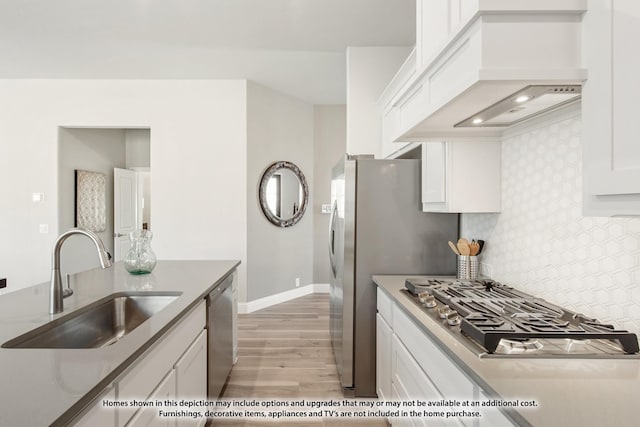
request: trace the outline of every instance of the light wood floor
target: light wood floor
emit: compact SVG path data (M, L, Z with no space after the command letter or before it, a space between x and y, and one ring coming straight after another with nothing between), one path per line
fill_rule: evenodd
M333 399L342 400L343 396L331 347L329 328L329 294L312 294L252 313L239 315L238 328L238 362L234 365L222 398L291 399L301 399L314 398L325 400ZM328 419L309 422L291 421L264 422L236 419L232 420L218 420L212 425L219 426L250 426L283 424L287 426L386 426L386 422L373 419L346 422L342 420Z

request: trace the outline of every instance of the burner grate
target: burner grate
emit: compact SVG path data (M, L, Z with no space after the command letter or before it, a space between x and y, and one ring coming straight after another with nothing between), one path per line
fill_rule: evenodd
M534 297L513 288L491 280L462 281L458 280L426 279L408 279L404 285L412 294L416 295L422 292L429 292L439 301L457 312L462 318L459 330L485 348L488 353L493 354L502 340L567 339L585 342L592 339L619 342L622 353L633 354L639 352L637 335L624 330L617 330L614 326L602 323L597 320L558 307L542 299Z

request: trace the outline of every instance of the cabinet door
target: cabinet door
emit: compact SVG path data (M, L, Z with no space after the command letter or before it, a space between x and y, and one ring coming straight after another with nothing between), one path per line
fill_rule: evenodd
M434 54L440 50L449 35L451 22L450 13L450 0L416 0L416 40L418 67L424 66L427 62L431 60Z
M376 329L377 333L376 338L376 383L378 398L381 400L389 400L391 396L391 351L392 329L380 314L376 314Z
M207 340L206 331L203 331L199 336L182 356L175 365L176 379L176 394L178 400L185 399L206 399L207 393ZM202 419L184 418L179 418L177 426L196 426L203 421ZM196 408L193 410L206 410L201 408Z
M91 409L87 412L78 420L74 423L72 423L74 427L87 427L102 426L107 427L116 425L116 408L107 408L103 407L102 402L104 400L116 401L115 392L115 388L111 388L108 392L96 400Z
M446 193L447 152L447 147L445 142L429 142L423 144L422 163L422 202L425 204L440 206L442 210L446 209L447 198Z
M145 427L150 426L175 427L177 418L171 417L158 417L158 408L152 407L139 409L127 425L127 427ZM163 401L167 399L176 400L175 370L171 370L165 377L149 397L146 401L154 401L159 400ZM101 424L95 424L96 426Z
M629 50L629 41L640 39L640 2L633 0L591 0L584 21L584 49L589 74L583 90L583 128L585 195L585 210L588 214L605 215L640 215L640 145L637 140L637 101L640 96L640 87L637 83L637 77L640 72L640 57Z
M419 399L423 401L433 401L442 399L442 397L436 388L411 355L401 342L396 335L392 335L392 382L401 400L412 400ZM430 418L428 424L426 419L418 418L411 418L413 425L422 427L431 426L460 426L456 419L447 421L440 418Z

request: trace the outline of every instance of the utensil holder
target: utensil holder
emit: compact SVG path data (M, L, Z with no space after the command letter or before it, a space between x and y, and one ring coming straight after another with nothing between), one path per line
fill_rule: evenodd
M478 256L467 256L459 255L457 258L457 278L463 280L476 280L478 275Z

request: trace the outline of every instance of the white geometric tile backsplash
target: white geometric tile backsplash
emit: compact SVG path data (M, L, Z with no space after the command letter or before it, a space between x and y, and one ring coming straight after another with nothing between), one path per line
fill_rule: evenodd
M640 218L618 218L586 217L582 216L582 156L580 112L557 122L552 121L523 133L504 139L502 143L502 212L498 214L462 214L461 236L487 241L479 262L491 264L494 279L570 309L640 334Z

